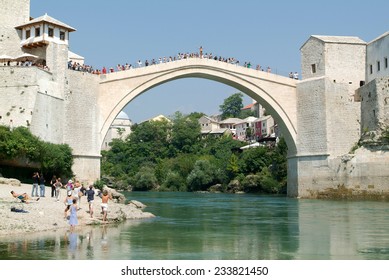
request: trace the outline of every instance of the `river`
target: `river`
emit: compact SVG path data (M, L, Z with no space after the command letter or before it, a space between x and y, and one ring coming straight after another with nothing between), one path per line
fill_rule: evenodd
M128 198L140 201L148 206L146 210L156 215L153 219L126 222L118 225L94 226L79 228L73 233L63 230L41 233L29 233L22 236L2 237L0 241L0 259L64 260L68 259L111 260L246 260L266 259L271 260L288 260L292 259L309 260L359 260L389 260L389 206L388 202L303 200L287 198L282 196L183 193L134 192L125 194Z

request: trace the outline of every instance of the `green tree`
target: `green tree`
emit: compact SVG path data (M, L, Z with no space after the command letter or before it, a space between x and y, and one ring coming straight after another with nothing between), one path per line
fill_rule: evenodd
M135 175L133 179L133 190L140 191L146 191L154 189L158 187L157 179L155 175L154 170L151 166L143 166Z
M256 111L248 110L241 110L241 111L238 117L241 119L244 119L251 116L256 117L258 117Z
M43 141L31 133L27 127L18 127L12 130L8 127L0 126L0 160L17 160L22 163L24 160L27 167L28 162L33 162L39 165L42 172L46 174L55 174L58 176L63 176L70 177L72 174L71 168L73 164L72 150L67 144L54 144Z
M246 139L248 140L252 140L254 137L254 133L252 128L251 127L247 127L249 128L246 128Z
M176 172L174 171L169 171L166 176L164 181L162 185L162 190L175 191L187 191L185 179Z
M271 155L270 155L267 147L257 147L255 148L251 148L244 150L239 159L239 167L241 172L248 175L249 174L255 174L259 172L265 167L271 164Z
M199 122L196 118L191 118L180 113L176 112L174 116L172 129L171 134L171 143L173 147L177 153L192 153L198 150L198 144L201 137L201 130Z
M206 190L212 185L216 183L217 183L217 171L213 165L211 164L209 160L198 160L195 164L193 169L187 178L188 188L191 191L202 191Z
M220 105L220 111L222 114L222 119L225 119L233 117L239 117L241 110L243 107L243 94L241 93L236 93L232 95L225 99L222 105Z
M228 162L227 168L228 174L230 179L233 179L238 175L239 171L238 157L235 154L231 154L230 158Z

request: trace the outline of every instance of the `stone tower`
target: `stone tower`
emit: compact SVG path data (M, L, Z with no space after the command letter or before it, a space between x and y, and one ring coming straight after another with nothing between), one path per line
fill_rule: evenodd
M6 54L10 56L15 57L23 53L20 44L21 36L21 31L14 28L29 21L30 17L30 0L0 0L0 55Z
M358 142L360 135L361 104L355 100L355 92L365 80L366 42L356 37L336 36L311 36L301 48L301 59L303 80L297 85L297 108L305 108L305 110L298 110L297 115L298 130L297 145L298 149L296 157L287 161L291 170L297 170L288 175L288 185L299 186L293 196L314 196L318 191L330 186L342 183L336 171L338 161L341 156L349 153L354 144ZM294 176L298 173L298 178Z

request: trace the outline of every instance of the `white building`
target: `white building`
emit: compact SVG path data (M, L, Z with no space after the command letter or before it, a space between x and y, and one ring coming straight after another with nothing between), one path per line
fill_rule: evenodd
M235 124L236 132L236 138L241 141L250 140L254 138L254 124L257 119L258 118L252 117L248 117L246 118L240 122ZM251 129L251 139L246 139L250 136L248 135L247 134L247 130L250 129Z
M125 139L131 132L131 127L132 123L128 116L125 112L121 111L119 114L113 122L109 129L107 134L104 139L103 143L102 150L106 150L110 149L109 143L111 143L113 139Z
M210 117L204 115L198 120L200 125L202 135L206 135L211 133L213 131L220 129L220 124L214 119Z
M389 76L389 64L388 60L389 56L389 32L387 32L373 40L367 44L366 57L366 83L367 83L375 79L380 77Z

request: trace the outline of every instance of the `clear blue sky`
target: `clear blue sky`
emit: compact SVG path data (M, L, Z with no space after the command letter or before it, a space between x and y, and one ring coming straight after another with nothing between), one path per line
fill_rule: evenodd
M270 66L273 71L285 75L291 71L300 71L300 48L310 35L330 35L357 36L368 42L389 30L388 12L389 8L389 1L345 1L333 0L319 1L305 0L301 1L219 0L199 0L195 1L179 0L66 0L61 1L31 0L31 17L38 17L45 13L77 29L70 37L70 50L85 57L86 63L96 68L109 67L128 62L134 64L139 59L143 60L175 55L179 52L197 52L200 45L205 51L225 57L234 57L242 62L249 61L254 65ZM181 79L157 87L145 93L129 104L124 110L135 123L160 114L168 116L177 111L188 113L195 111L210 114L219 113L219 106L225 98L238 91L233 88L216 82L199 79ZM245 105L252 101L246 96Z

